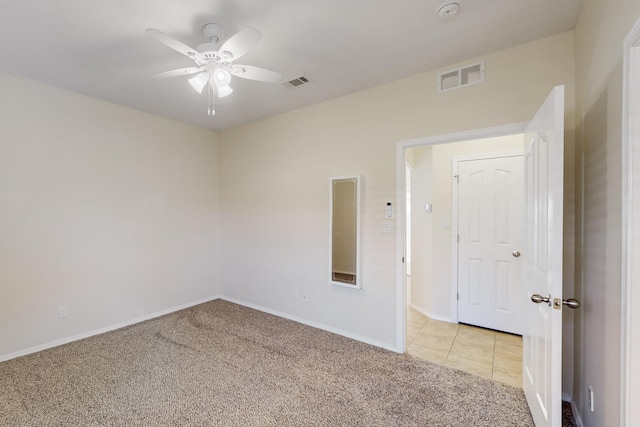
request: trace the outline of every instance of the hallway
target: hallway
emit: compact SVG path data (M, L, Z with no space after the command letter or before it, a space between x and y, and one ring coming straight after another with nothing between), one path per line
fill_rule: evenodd
M407 313L407 352L413 356L458 369L487 378L502 382L515 387L522 388L522 337L514 335L462 324L454 324L431 319L408 306Z

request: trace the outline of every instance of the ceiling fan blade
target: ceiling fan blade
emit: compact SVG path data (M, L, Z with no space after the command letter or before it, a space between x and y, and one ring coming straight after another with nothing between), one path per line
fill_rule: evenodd
M265 69L258 67L247 65L233 65L230 69L230 73L238 77L253 80L266 82L277 83L281 81L282 77L281 73Z
M229 52L232 56L231 61L239 58L245 54L262 38L262 34L254 27L248 26L232 36L220 47L219 52Z
M145 32L167 46L180 53L193 59L201 59L201 55L194 49L156 29L150 28L145 31Z
M152 76L158 78L163 78L174 77L193 74L204 70L204 67L188 67L186 68L181 68L159 73Z

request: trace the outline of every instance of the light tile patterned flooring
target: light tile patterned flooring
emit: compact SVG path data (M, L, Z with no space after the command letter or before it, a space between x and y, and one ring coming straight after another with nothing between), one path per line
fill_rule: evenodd
M522 338L519 336L467 325L447 323L432 319L409 307L407 313L407 337L408 353L414 356L518 387L522 387Z

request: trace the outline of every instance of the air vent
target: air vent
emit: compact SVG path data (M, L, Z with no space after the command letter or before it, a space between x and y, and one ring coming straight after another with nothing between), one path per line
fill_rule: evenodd
M309 79L304 76L300 76L298 77L293 79L282 83L285 87L292 88L297 88L308 84L312 82Z
M484 61L482 61L477 63L465 66L454 70L451 70L438 74L438 91L440 92L459 88L476 84L483 83L485 79L485 68Z

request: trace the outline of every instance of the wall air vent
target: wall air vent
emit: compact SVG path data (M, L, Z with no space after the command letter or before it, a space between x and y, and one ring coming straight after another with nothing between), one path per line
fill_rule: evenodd
M282 83L285 87L293 89L293 88L297 88L308 84L312 82L309 79L304 76L300 76L298 77Z
M438 75L438 92L446 91L476 84L483 83L485 79L485 65L484 61L479 62L456 69L443 72Z

